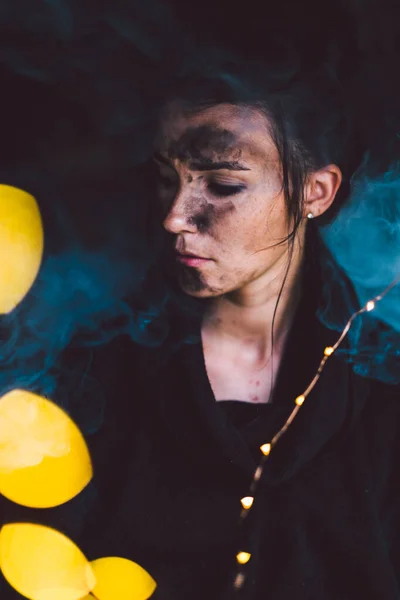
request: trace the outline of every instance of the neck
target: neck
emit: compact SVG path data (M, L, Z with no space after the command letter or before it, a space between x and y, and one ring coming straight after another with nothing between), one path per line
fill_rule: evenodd
M273 320L274 353L279 353L282 349L291 326L301 293L302 281L302 266L304 255L304 245L295 244L292 257L288 268L288 252L284 253L272 267L258 278L240 289L212 300L203 320L203 332L210 340L217 341L221 351L227 350L233 352L239 351L246 361L254 365L262 366L269 360L271 353L272 324Z

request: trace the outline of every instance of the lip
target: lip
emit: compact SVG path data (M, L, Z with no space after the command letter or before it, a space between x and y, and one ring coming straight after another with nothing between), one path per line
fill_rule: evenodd
M198 266L205 263L210 261L211 260L203 257L200 257L190 253L182 254L181 254L177 252L176 254L176 258L179 262L184 264L188 266Z

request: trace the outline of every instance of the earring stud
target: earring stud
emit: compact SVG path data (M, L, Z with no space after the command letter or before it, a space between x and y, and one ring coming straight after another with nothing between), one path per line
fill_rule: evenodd
M313 219L314 218L314 214L311 212L307 214L307 218L309 219Z

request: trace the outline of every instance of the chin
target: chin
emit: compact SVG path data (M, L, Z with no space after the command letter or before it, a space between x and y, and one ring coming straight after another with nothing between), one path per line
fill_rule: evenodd
M220 296L226 292L214 287L211 282L209 282L207 277L202 273L200 269L183 267L178 269L176 273L176 280L180 289L187 295L197 298L211 298Z
M221 295L221 293L217 292L210 287L204 279L200 276L193 276L193 274L187 275L188 274L183 275L181 274L178 281L179 286L182 291L186 294L193 297L198 298L209 298Z
M181 288L184 293L192 297L199 298L210 298L220 294L216 294L209 290L198 290L186 289L186 288L182 286Z
M216 290L212 288L207 286L195 288L191 286L180 284L180 287L183 292L189 296L201 299L214 298L221 296L226 292L220 290Z

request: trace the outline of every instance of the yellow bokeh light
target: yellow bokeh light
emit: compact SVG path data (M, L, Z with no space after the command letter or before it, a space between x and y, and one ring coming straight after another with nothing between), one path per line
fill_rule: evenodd
M88 450L84 439L78 428L66 413L49 400L26 390L15 389L0 398L0 493L15 503L34 508L49 508L65 503L80 493L92 478L92 466Z
M116 557L107 557L92 561L91 563L97 582L95 586L92 590L93 595L99 600L147 600L153 593L156 588L156 583L152 577L139 565L127 559Z
M22 190L8 185L0 184L0 314L6 314L12 311L22 300L28 292L35 280L39 270L42 259L44 239L42 222L39 209L34 197Z
M95 576L89 562L78 547L67 537L56 530L40 525L28 523L11 523L3 526L0 537L0 567L5 578L14 589L24 596L32 600L80 600L92 590L96 582Z

